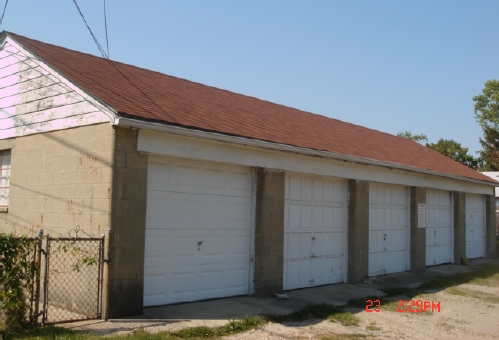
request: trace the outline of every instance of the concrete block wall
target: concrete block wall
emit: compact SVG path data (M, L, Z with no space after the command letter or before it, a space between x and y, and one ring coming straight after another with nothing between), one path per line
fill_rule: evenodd
M369 182L365 181L355 180L349 179L348 184L348 273L347 283L361 283L363 279L368 276L369 262L368 264L369 256Z
M114 146L114 130L110 124L100 124L33 135L0 141L0 149L11 148L11 170L9 206L7 213L0 213L0 231L11 232L21 235L35 236L38 229L55 236L66 233L78 225L87 232L100 237L110 226L110 217L112 193L112 169Z
M461 264L461 258L466 255L466 194L463 192L453 192L454 202L454 264Z
M410 190L410 251L411 271L423 271L426 267L426 228L419 228L418 225L419 220L418 217L418 203L426 204L426 189L421 187L411 187Z
M137 139L138 131L120 127L115 127L115 142L114 159L112 167L113 177L111 193L113 198L111 210L110 260L107 272L108 290L104 302L105 317L115 318L142 314L143 302L145 229L146 225L147 179L148 155L137 153Z
M285 173L277 170L258 168L256 172L256 180L257 184L256 197L255 231L255 250L254 273L254 288L256 296L269 296L283 290L284 229Z

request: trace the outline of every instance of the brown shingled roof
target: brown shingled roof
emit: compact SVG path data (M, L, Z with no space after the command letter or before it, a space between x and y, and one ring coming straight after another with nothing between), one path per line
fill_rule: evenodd
M488 182L495 182L490 178L413 141L374 130L247 96L212 87L167 75L41 42L11 33L5 33L59 71L78 85L116 110L121 116L166 124L236 136L328 152L348 156L397 164L435 172Z

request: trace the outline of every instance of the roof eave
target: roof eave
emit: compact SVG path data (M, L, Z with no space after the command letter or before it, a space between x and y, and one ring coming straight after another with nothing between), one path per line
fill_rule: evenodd
M330 152L299 147L237 136L232 136L219 133L205 131L163 124L155 122L150 122L128 118L120 117L115 119L113 125L143 129L175 134L189 137L193 137L242 145L256 147L278 151L283 151L338 160L347 161L360 164L377 166L408 171L451 179L469 182L471 183L496 187L494 183L486 181L482 181L466 177L458 176L409 166L396 163L387 162L371 159L338 154Z

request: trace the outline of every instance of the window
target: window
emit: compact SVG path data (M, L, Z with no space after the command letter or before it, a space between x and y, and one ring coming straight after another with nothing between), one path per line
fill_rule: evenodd
M0 151L0 209L8 206L9 196L10 173L11 167L11 150L5 151Z

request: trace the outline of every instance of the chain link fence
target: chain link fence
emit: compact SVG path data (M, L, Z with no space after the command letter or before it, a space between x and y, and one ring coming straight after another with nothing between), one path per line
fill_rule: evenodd
M100 319L102 314L102 285L104 236L100 238L89 237L80 237L81 230L76 229L74 237L60 237L54 238L47 236L45 240L45 258L43 272L43 315L42 324L48 324L70 322L80 320Z

